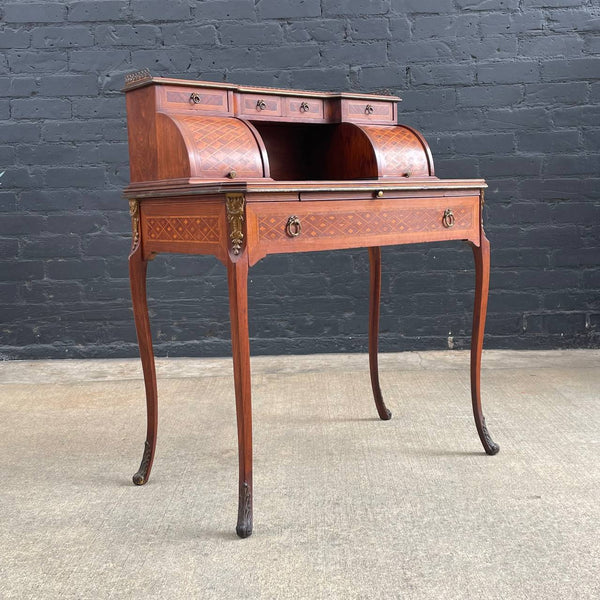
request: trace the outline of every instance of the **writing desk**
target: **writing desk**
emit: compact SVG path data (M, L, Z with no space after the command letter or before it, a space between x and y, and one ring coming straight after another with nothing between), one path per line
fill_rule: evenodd
M298 91L151 77L147 70L126 76L126 86L131 182L123 194L129 199L133 236L129 265L133 309L145 382L147 409L147 435L141 464L132 481L139 486L148 481L154 457L157 429L157 385L146 296L147 262L160 252L215 255L227 268L239 454L239 496L237 534L244 538L252 533L252 427L247 285L248 269L268 254L368 247L370 266L369 354L370 374L376 409L382 420L391 418L380 391L377 360L382 246L463 239L471 245L475 260L476 283L471 350L471 395L476 428L487 455L500 450L488 433L480 402L480 366L488 292L490 247L481 225L485 183L482 179L441 180L435 177L432 156L424 137L412 128L397 124L396 96Z

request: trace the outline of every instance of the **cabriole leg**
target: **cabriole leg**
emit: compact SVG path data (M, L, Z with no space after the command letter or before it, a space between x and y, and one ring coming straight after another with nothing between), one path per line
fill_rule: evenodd
M481 442L487 454L493 455L499 452L499 445L492 440L487 428L481 405L480 381L481 361L488 298L490 267L490 244L482 229L481 236L481 243L479 247L470 243L474 254L476 274L476 283L471 343L471 391L474 419Z
M151 471L155 451L158 419L157 404L157 393L156 376L146 294L146 285L147 261L142 258L141 246L134 241L134 247L129 257L129 270L133 311L145 384L147 411L147 432L142 461L138 470L133 477L133 482L137 485L142 485L147 482Z
M369 247L370 273L370 298L369 321L369 360L372 389L376 406L379 416L382 420L389 420L392 414L385 405L380 388L378 369L378 343L381 285L381 251L380 247Z
M252 485L252 425L251 402L250 356L248 327L248 300L247 295L248 255L244 252L237 262L228 262L228 276L233 364L235 388L238 440L239 462L239 495L238 516L236 532L240 538L245 538L251 535L253 524Z

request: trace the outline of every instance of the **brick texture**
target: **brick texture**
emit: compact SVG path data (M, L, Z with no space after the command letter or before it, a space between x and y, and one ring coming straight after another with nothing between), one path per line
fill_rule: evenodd
M391 92L402 96L400 121L420 129L429 140L440 177L484 177L489 181L484 220L492 245L492 277L486 347L524 348L597 347L600 341L600 10L595 0L125 0L9 1L0 3L0 173L0 315L0 359L56 357L105 357L137 354L128 287L126 258L130 244L128 209L120 193L128 178L125 103L121 90L126 72L147 67L156 75L300 88ZM368 263L366 250L266 257L251 271L250 288L252 349L254 353L293 353L366 350L368 306ZM383 249L382 350L465 348L469 342L473 288L473 260L467 247L452 243ZM230 349L226 278L223 266L211 257L160 256L149 266L149 297L157 355L226 355Z

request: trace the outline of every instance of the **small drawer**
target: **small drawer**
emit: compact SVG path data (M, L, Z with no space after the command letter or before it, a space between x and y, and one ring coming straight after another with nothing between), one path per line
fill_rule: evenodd
M251 249L251 264L268 254L275 253L389 245L458 239L467 239L479 243L479 196L468 197L355 200L350 201L260 202L249 204L247 208L249 245Z
M282 115L282 97L266 94L238 94L238 109L239 113L251 119L269 117Z
M394 103L377 101L342 99L342 120L352 122L395 123Z
M230 108L228 104L228 95L226 90L200 88L175 86L159 86L159 107L169 109L172 111L208 114L214 114L225 115L230 114Z
M286 98L285 115L291 117L298 117L304 120L322 120L324 117L324 105L323 100L311 98L293 97Z

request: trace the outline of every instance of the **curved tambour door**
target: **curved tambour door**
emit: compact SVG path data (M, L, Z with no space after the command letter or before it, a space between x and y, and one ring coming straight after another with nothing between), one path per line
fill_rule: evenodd
M268 164L259 135L250 124L243 120L232 117L200 116L184 114L167 114L159 113L157 117L159 179L196 177L209 180L238 179L248 179L268 177Z
M328 154L328 169L332 179L350 179L400 177L428 177L434 175L433 160L427 143L420 133L405 125L363 125L348 123L342 123L335 128Z

